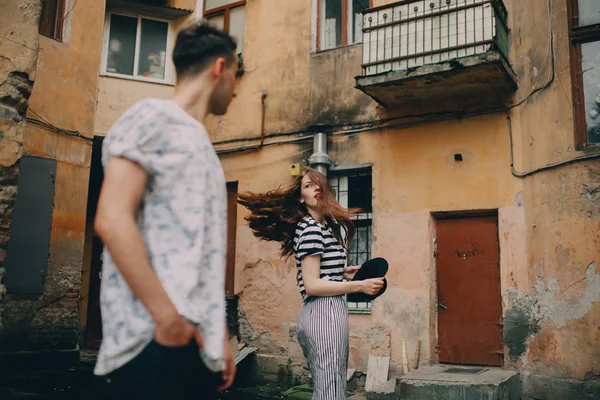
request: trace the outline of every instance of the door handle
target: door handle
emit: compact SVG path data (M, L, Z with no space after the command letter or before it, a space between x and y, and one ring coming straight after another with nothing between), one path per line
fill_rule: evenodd
M440 313L444 313L447 309L447 306L445 305L443 297L440 296L438 300L438 309Z

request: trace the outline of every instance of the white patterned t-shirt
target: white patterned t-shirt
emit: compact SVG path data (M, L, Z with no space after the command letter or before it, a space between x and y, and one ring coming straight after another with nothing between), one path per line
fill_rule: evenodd
M216 372L224 369L225 317L225 299L224 286L226 265L227 231L227 194L223 170L204 126L170 100L144 99L128 109L109 131L103 143L102 163L105 169L111 157L121 157L137 162L147 173L149 178L142 202L137 212L136 221L144 241L152 267L176 308L183 317L195 323L203 337L205 348L199 352L208 368ZM135 296L118 270L109 253L105 247L100 299L102 318L103 338L95 371L96 375L104 375L119 368L139 354L154 336L155 323L143 304Z

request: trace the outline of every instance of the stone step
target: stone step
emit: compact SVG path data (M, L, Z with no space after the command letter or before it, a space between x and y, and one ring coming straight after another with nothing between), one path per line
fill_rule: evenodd
M396 390L396 399L409 400L446 400L450 399L473 400L519 400L521 396L521 385L519 373L498 368L484 367L472 367L441 365L434 365L421 367L408 373L401 378Z
M399 393L398 382L396 379L392 379L385 382L365 392L367 400L394 400L399 399Z

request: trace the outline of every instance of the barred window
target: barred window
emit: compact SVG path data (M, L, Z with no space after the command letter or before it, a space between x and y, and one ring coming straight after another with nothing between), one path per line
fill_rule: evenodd
M355 218L355 224L357 229L356 234L349 246L348 253L348 266L360 265L371 258L372 230L372 177L371 168L365 168L341 174L330 173L329 182L333 190L340 205L347 208L358 208L362 210ZM360 313L369 313L371 309L371 302L360 303L348 302L349 312Z

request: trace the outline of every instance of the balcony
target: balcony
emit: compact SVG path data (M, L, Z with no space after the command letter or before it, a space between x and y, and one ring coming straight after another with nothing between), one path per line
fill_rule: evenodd
M506 23L507 12L501 0L405 0L393 4L365 10L363 26L363 75L356 78L356 87L385 107L392 108L395 113L405 114L429 112L474 112L504 107L510 102L516 86L516 78L508 61L509 37Z
M187 16L194 12L192 11L194 10L171 7L168 0L106 0L106 4L107 8L113 11L119 11L139 15L168 19L175 19Z

